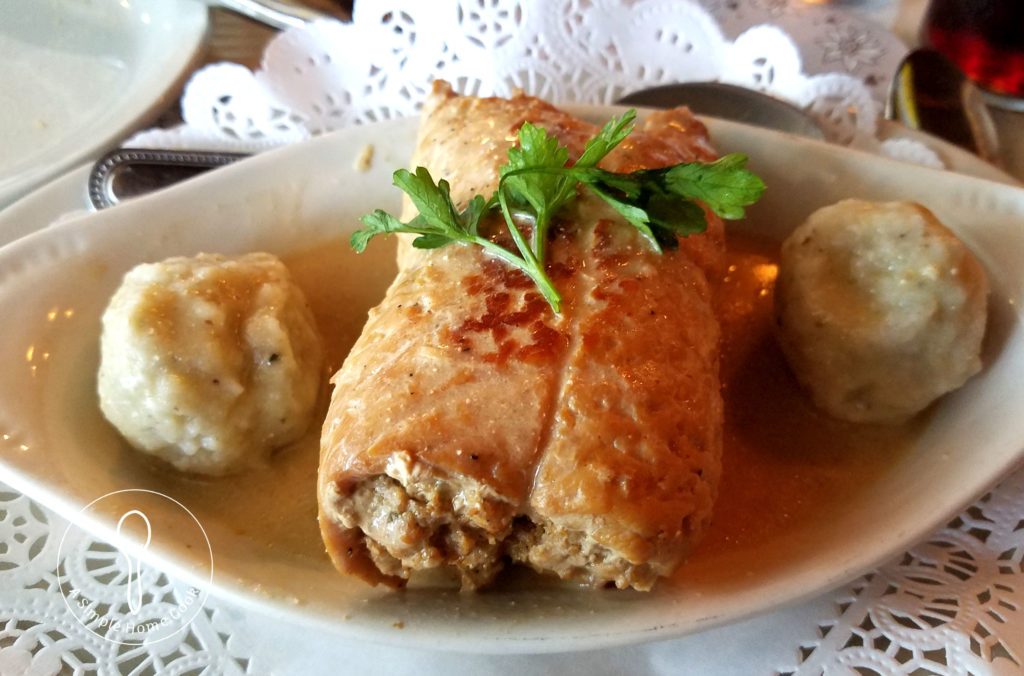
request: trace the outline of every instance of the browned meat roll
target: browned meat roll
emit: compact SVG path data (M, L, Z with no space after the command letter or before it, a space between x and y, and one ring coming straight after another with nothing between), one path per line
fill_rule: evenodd
M598 198L582 196L560 213L552 228L548 271L563 298L562 314L554 314L528 277L474 246L452 245L427 251L400 244L400 271L337 375L322 438L318 490L321 528L328 552L338 569L373 583L403 584L414 570L447 568L455 572L466 590L487 584L508 560L592 584L649 589L659 576L671 575L708 525L720 473L722 410L718 374L719 328L711 306L709 278L721 263L722 222L710 214L708 232L680 240L680 248L659 255ZM519 95L510 99L461 97L441 82L426 104L413 164L451 182L453 199L462 208L474 194L490 195L519 128L527 120L559 137L575 160L598 129L537 99ZM600 164L612 172L661 167L685 161L715 159L704 128L685 108L652 114Z

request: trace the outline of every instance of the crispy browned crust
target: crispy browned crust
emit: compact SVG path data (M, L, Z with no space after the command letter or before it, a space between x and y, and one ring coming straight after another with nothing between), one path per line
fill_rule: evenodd
M708 233L681 240L680 249L658 256L632 229L616 224L614 214L583 198L553 227L549 271L564 299L562 315L552 313L529 279L475 247L453 245L425 252L402 244L399 274L333 381L335 388L322 437L319 487L321 529L331 557L338 569L375 583L400 584L411 568L450 565L461 571L464 587L485 584L494 572L480 573L479 556L470 563L469 549L492 551L562 575L646 589L677 566L707 525L719 477L722 410L718 377L718 326L711 309L708 272L718 267L722 250L722 222L711 216ZM449 181L457 203L495 190L498 169L525 120L556 134L576 157L597 129L535 98L518 95L511 99L460 97L441 83L425 106L419 141L412 162ZM714 157L702 125L683 109L653 114L602 165L620 172ZM354 526L358 487L385 474L404 486L437 480L444 488L419 496L415 511L449 523L424 534L425 521L408 517L405 506L389 507L405 519L399 527ZM369 552L366 531L389 533L393 552L406 544L431 550L430 556L390 558ZM558 552L560 544L586 552L582 559Z

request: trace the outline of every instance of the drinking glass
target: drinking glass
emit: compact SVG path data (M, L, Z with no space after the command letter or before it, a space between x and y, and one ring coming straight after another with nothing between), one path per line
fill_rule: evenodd
M971 79L992 96L988 97L992 103L1024 110L1024 0L931 0L924 16L921 39L947 56Z

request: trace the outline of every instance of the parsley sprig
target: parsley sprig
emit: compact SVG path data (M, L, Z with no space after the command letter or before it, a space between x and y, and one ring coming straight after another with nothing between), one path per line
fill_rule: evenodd
M524 122L518 134L519 145L508 150L509 162L499 168L499 188L488 198L476 194L461 212L451 199L449 183L442 178L436 182L425 167L417 167L414 173L402 168L394 172L394 184L406 193L419 213L406 224L380 208L360 219L365 228L354 232L349 243L358 252L364 251L370 239L379 234L399 232L417 234L412 246L429 250L453 243L476 244L531 277L555 312L560 312L561 298L545 271L548 231L554 216L575 198L580 185L605 201L648 240L654 251L677 247L677 237L703 232L707 225L702 203L723 219L742 219L745 207L758 200L766 187L759 177L745 169L746 155L729 154L713 162L689 162L665 168L620 174L600 169L595 166L632 131L636 112L632 109L619 118L612 118L587 144L578 161L568 164L568 149L542 128ZM480 234L480 223L485 214L499 208L517 250L507 249ZM517 222L517 216L533 220L528 240Z

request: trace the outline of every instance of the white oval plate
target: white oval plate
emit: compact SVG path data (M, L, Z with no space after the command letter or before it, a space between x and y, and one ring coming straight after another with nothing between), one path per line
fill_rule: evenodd
M3 0L0 7L0 98L5 102L0 108L0 207L111 144L158 109L171 103L168 93L180 85L183 74L195 62L207 28L207 7L197 0L88 0Z
M155 474L129 452L100 415L94 391L100 315L124 272L137 263L205 250L232 253L261 249L284 254L351 231L359 216L376 207L398 209L399 196L389 180L393 168L407 164L417 121L399 120L340 132L259 156L113 209L60 223L0 249L0 314L6 322L0 345L6 375L0 388L0 479L69 518L100 495L127 488L162 490L182 500L207 530L214 555L214 594L319 630L403 645L482 652L547 652L622 644L684 635L804 599L847 581L927 535L988 488L1021 459L1024 442L1024 346L1019 303L1024 284L1024 189L960 175L918 168L845 149L724 122L708 121L719 150L745 152L770 189L744 226L780 238L814 208L844 197L917 200L929 206L979 254L990 272L995 289L985 371L939 405L913 449L842 511L752 551L734 552L689 571L687 578L649 593L580 591L552 584L473 595L417 588L394 594L335 574L319 545L312 517L314 495L275 492L273 482L250 490L229 484L190 485ZM202 586L206 570L190 556L189 543L155 535L150 561L191 584ZM290 533L302 546L290 547L264 538L260 528L238 529L237 512L251 514L252 525L294 523ZM368 143L375 147L372 169L362 173L351 168ZM351 285L361 285L360 264L346 257L337 263L352 271ZM235 496L229 510L210 496L224 491ZM112 523L87 523L100 536L109 535ZM607 120L610 109L587 108L588 117ZM722 569L747 571L733 579L722 579ZM315 450L301 472L314 473Z

